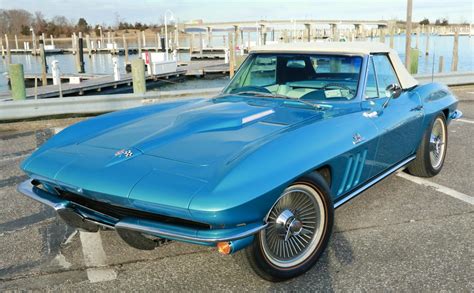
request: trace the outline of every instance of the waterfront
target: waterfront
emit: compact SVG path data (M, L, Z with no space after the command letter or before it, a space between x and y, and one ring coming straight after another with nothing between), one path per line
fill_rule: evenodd
M420 55L419 60L418 73L423 74L430 74L434 68L434 73L438 72L439 56L443 56L444 60L444 72L451 72L452 55L454 36L443 36L431 35L429 41L429 50L430 54L427 57L424 53L426 45L426 36L422 33L419 38L419 43ZM459 58L458 71L465 72L470 71L474 71L474 38L467 36L459 36ZM113 71L111 54L92 54L90 58L86 55L84 56L86 74L112 74ZM12 63L22 63L26 74L36 74L40 75L41 66L39 57L24 54L20 55L13 54L12 57ZM170 84L164 85L173 89L212 87L224 85L226 78L221 78L217 80L205 79L202 80L196 79L188 83ZM76 73L74 56L70 54L62 55L48 55L46 58L49 65L54 59L59 61L61 72L64 74ZM7 91L8 87L6 75L7 73L7 66L6 59L0 59L0 92ZM404 60L405 35L398 35L394 37L394 48ZM213 39L212 43L214 47L224 47L224 34L220 35L216 34ZM125 56L117 56L119 62L120 70L125 73ZM179 61L187 62L190 58L189 53L179 53L178 56ZM133 54L129 56L129 60L138 58L138 54ZM256 42L257 34L250 35L252 41ZM379 37L372 39L368 37L368 41L379 42ZM411 39L414 48L416 38L415 34ZM185 39L181 41L183 46L189 46ZM389 44L389 36L387 36L384 41ZM130 48L136 47L136 44L131 43ZM67 45L64 43L61 47Z

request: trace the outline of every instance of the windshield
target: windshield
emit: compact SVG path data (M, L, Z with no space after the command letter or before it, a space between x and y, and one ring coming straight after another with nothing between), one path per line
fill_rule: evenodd
M251 54L241 67L224 92L228 94L246 93L251 94L259 93L272 95L276 97L282 97L313 101L344 101L351 100L356 96L362 62L362 57L358 56L303 54Z

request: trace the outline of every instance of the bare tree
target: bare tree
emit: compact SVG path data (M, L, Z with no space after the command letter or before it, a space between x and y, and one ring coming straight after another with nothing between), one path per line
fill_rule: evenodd
M33 18L32 14L25 10L21 9L12 9L10 10L0 10L0 30L2 33L21 34L23 26L31 26Z
M34 28L35 32L40 33L46 33L47 31L47 22L44 17L44 16L41 12L37 11L35 14L33 24L34 22Z

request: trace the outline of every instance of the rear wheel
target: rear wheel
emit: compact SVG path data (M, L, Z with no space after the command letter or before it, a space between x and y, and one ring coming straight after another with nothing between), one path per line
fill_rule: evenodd
M444 114L439 114L433 120L430 127L426 130L416 154L416 158L407 168L410 174L421 177L431 177L437 175L441 170L444 164L447 149L448 135L446 121Z
M326 247L332 230L333 220L333 208L329 188L323 178L318 173L304 178L288 187L269 212L267 219L268 226L257 235L253 243L243 251L237 253L236 257L242 259L262 278L272 281L282 281L302 274L311 268L317 261Z

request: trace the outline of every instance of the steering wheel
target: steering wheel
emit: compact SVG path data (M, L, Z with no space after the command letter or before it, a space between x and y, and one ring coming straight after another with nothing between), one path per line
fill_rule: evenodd
M232 90L231 93L249 92L250 91L263 93L267 93L271 94L271 91L264 87L256 86L246 86L238 88Z
M348 92L354 95L355 94L355 90L345 85L337 83L328 83L321 89L324 90L328 90L330 88L339 88L344 89L350 91Z

